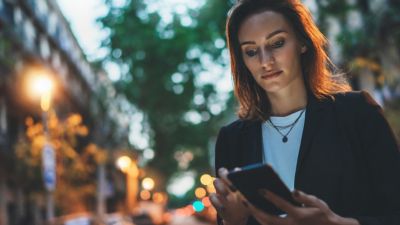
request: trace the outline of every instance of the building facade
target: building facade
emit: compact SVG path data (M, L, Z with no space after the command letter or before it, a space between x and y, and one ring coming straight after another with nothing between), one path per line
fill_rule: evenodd
M128 131L128 123L123 119L123 113L120 109L121 105L125 104L124 99L117 96L110 81L104 72L97 70L87 61L66 20L63 16L56 2L52 0L0 0L0 225L24 224L21 218L26 218L29 213L32 220L29 224L40 224L44 217L43 208L35 208L36 212L32 212L24 196L23 192L13 178L13 171L18 161L15 160L13 147L17 140L18 136L25 132L24 120L28 116L35 116L39 118L41 112L38 104L27 99L22 81L25 71L31 67L39 67L49 72L56 83L56 93L53 100L53 106L60 116L73 112L82 115L85 123L91 131L90 137L91 141L105 148L127 143ZM103 180L104 172L101 172L99 180ZM105 201L100 195L99 200Z

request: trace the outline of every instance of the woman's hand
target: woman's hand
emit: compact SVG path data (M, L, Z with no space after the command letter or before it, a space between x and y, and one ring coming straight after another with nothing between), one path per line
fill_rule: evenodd
M223 219L224 225L245 225L247 221L249 215L249 211L244 204L242 199L238 192L234 191L231 184L227 178L228 170L225 168L220 168L218 171L220 178L215 179L214 184L217 193L210 195L210 201L217 211L220 217Z
M333 212L324 201L314 196L306 194L300 191L294 191L293 196L296 201L302 204L303 207L298 207L293 205L280 197L269 191L264 191L264 197L288 214L285 216L277 216L268 214L256 208L247 202L246 204L250 211L250 212L260 224L265 225L322 225L320 224L329 225L360 225L358 221L354 219L341 217Z

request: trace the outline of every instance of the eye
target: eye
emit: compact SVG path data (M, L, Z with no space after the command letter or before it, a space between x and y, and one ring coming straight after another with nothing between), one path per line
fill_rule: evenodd
M270 46L273 48L278 48L282 47L285 43L285 40L281 39L283 40L279 40L275 42Z
M251 49L253 50L246 50L245 53L248 57L255 57L253 56L257 55L258 51L255 49Z

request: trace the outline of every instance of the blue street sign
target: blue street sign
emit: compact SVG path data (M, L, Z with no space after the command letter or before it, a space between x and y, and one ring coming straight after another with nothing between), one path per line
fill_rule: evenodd
M42 152L43 175L44 184L47 190L50 191L54 191L56 183L56 171L55 154L54 149L49 144L45 144L45 145Z

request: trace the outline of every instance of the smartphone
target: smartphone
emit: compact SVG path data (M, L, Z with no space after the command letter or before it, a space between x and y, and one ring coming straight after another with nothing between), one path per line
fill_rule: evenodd
M227 176L235 188L238 189L245 198L256 207L270 214L277 215L281 215L286 213L278 208L266 199L260 192L263 188L272 192L296 206L301 206L293 198L291 192L270 165L266 164L254 164L244 167L242 167L241 170L234 171L230 171Z

